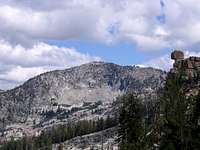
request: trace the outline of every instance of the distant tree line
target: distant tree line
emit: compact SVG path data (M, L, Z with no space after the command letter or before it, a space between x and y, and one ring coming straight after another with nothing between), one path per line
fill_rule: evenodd
M82 136L88 134L104 130L115 126L118 124L116 118L112 118L108 116L106 119L100 118L99 119L95 121L91 120L84 120L76 122L65 124L67 125L60 125L47 130L48 131L43 131L41 135L37 137L24 137L23 139L17 140L16 141L13 139L0 147L0 150L39 150L37 149L46 150L51 150L52 148L52 144L55 144L60 143L78 136Z

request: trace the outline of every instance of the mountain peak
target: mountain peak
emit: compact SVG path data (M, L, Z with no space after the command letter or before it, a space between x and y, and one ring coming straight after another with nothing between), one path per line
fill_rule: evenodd
M93 61L87 64L95 65L99 65L106 64L106 62L102 61Z
M38 108L43 107L50 106L52 102L51 100L54 99L56 104L63 104L67 105L80 104L84 102L96 102L101 101L107 103L111 102L117 98L120 95L126 92L131 91L141 94L147 93L146 94L155 92L157 88L161 87L164 83L166 73L162 71L151 68L139 68L131 66L122 66L111 63L101 62L92 62L87 64L63 70L59 70L45 73L35 77L29 80L22 85L14 89L1 93L0 94L0 101L6 105L0 106L0 114L5 114L0 117L8 117L6 113L2 113L6 109L12 109L20 111L13 111L9 121L18 122L22 121L29 111L33 108Z

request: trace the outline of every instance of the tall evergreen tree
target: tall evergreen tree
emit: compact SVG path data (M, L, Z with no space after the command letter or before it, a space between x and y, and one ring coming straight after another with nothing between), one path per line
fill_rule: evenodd
M192 100L194 100L193 103L194 101L194 106L191 118L191 123L190 121L192 130L191 132L192 140L191 145L192 149L199 149L200 145L200 93Z
M144 150L145 148L145 138L144 119L144 107L141 100L135 95L131 93L121 97L122 105L120 112L119 121L119 136L120 146L119 146L121 150Z
M192 122L192 116L194 116L194 107L198 107L197 106L191 98L186 97L186 94L183 87L185 82L182 80L181 75L177 74L169 73L167 79L163 95L161 99L161 114L160 114L162 122L160 130L161 130L161 145L160 149L163 150L188 150L193 149L193 141L192 132L194 128Z

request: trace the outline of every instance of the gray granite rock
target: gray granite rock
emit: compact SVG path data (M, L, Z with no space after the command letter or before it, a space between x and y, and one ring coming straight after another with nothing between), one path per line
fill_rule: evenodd
M3 122L7 124L16 123L22 123L26 122L29 115L33 108L49 107L56 103L57 104L63 104L68 105L79 104L85 102L96 102L101 101L105 103L108 102L112 102L119 95L129 91L132 91L137 93L144 97L149 94L154 93L159 88L163 86L166 74L166 73L160 70L155 69L151 68L141 68L134 66L120 66L112 63L96 62L90 63L75 67L64 70L59 70L45 73L35 77L29 80L22 85L6 92L0 93L0 127L4 126L3 125L2 120L6 120Z

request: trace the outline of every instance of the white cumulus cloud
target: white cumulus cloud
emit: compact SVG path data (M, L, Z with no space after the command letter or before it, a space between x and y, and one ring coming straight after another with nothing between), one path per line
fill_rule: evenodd
M111 0L74 0L68 1L60 0L59 2L50 0L37 1L27 1L23 0L21 1L12 0L8 1L0 1L0 23L2 24L0 28L0 37L15 44L21 43L24 45L29 46L35 42L43 40L85 40L96 41L106 43L122 41L128 40L134 43L141 45L146 44L155 45L155 43L159 44L163 39L159 37L152 31L156 29L158 22L156 18L159 14L160 16L161 9L159 0L121 0L117 1ZM110 33L110 27L116 25L117 34ZM139 37L143 37L145 41L140 40ZM149 43L153 41L153 44ZM161 42L162 44L166 42Z
M42 73L48 71L56 69L62 69L73 66L93 61L97 61L102 60L98 57L94 57L87 54L83 54L72 48L59 47L54 45L50 45L43 43L39 43L35 45L31 48L26 48L21 45L12 46L8 42L2 41L0 41L0 79L2 84L0 84L0 88L4 88L4 90L7 83L8 85L7 89L8 88L15 86L21 83L34 76Z
M106 43L129 41L136 45L138 50L158 50L164 48L189 48L194 50L194 45L200 44L200 11L199 0L119 0L69 0L71 1L61 0L57 1L51 0L20 0L22 1L12 0L6 1L0 0L0 38L4 39L15 44L19 43L28 46L32 45L36 42L46 40L84 40L95 41Z

